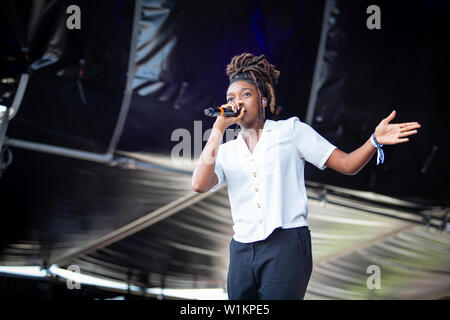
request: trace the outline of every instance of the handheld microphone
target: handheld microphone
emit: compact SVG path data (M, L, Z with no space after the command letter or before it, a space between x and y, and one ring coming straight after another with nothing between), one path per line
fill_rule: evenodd
M223 116L230 117L235 117L239 116L242 109L239 109L238 112L234 112L232 109L220 107L209 107L211 108L204 109L204 114L207 116L215 117L223 115Z

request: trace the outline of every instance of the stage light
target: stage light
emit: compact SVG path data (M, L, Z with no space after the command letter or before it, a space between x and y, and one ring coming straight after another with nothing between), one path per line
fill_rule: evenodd
M6 78L1 79L1 83L4 84L10 84L15 83L15 79L10 77Z

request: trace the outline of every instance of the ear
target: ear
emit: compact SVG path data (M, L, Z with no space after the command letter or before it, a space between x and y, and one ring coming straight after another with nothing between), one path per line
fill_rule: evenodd
M268 105L268 99L266 97L262 97L261 99L261 103L264 108Z
M262 93L260 89L258 88L256 88L258 93L258 96L261 97L261 101L260 102L264 109L268 104L268 99L266 97L262 96Z

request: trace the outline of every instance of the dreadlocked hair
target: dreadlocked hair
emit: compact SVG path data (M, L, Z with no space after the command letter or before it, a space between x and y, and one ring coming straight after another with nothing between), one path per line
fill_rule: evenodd
M271 64L266 60L265 55L256 56L250 53L245 53L233 57L231 61L227 66L226 73L229 78L230 83L239 78L250 78L255 86L262 92L263 96L267 97L269 101L270 110L273 114L275 111L275 96L274 87L277 83L280 72L276 70L274 65Z

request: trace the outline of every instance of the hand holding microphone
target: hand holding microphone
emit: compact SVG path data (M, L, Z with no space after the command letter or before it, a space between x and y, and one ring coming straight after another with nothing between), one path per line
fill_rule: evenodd
M223 106L217 107L212 107L205 109L204 110L204 114L208 116L214 117L219 116L232 117L236 117L240 115L240 106L231 102L232 103L221 105Z
M214 124L214 128L224 131L229 126L236 123L239 123L245 114L245 108L241 108L240 104L232 101L231 102L223 105L217 108L209 108L204 110L205 115L216 116L217 118Z

